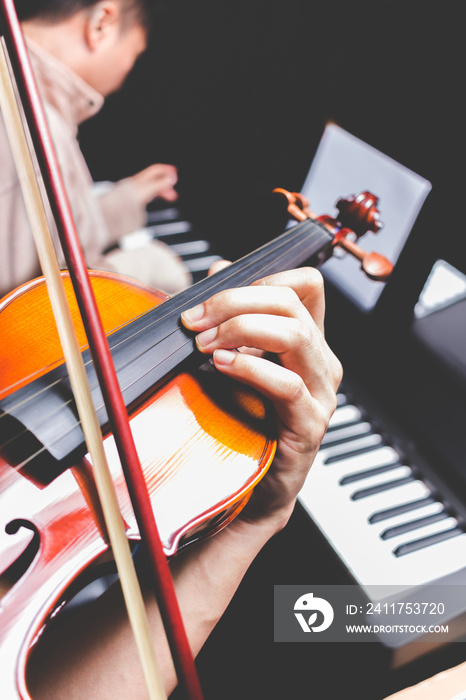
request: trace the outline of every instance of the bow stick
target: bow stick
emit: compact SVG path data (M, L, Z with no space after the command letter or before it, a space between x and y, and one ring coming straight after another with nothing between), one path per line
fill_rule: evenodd
M202 700L202 694L192 655L184 628L167 561L161 545L147 488L145 483L109 348L100 318L86 265L68 201L26 48L22 32L12 0L0 0L0 17L11 66L21 98L28 126L76 296L112 429L114 435L140 533L146 547L154 579L155 590L178 678L192 700ZM36 178L32 163L24 168L22 178L26 185L28 204L32 211L35 231L42 231L45 217L39 191L30 182ZM44 257L44 267L50 279L47 283L54 296L54 309L64 306L59 299L61 292L55 294L60 278L57 262L53 263L49 260L49 253L55 257L52 240L41 244L41 265ZM90 392L88 398L79 398L83 412L89 413L85 421L89 423L89 440L93 443L92 433L97 430L92 425ZM59 328L66 336L65 346L73 346L69 329L70 324L60 312ZM141 658L147 679L150 651ZM147 680L149 688L160 687L159 680ZM17 132L18 122L14 117L11 121L13 131ZM80 370L76 369L76 384L81 382ZM25 148L18 148L18 157L22 160ZM5 68L2 72L7 82L8 69L4 58ZM11 99L5 98L6 112ZM159 673L154 670L150 674L154 679ZM107 523L109 531L115 529ZM24 146L27 142L23 131ZM10 97L15 94L11 88Z

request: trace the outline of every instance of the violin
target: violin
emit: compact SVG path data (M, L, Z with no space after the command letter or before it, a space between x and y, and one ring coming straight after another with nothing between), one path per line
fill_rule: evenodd
M231 521L241 510L272 461L275 449L273 416L266 403L257 393L222 376L196 349L192 334L180 324L180 313L223 289L248 285L261 277L308 262L315 265L327 259L337 245L355 253L368 277L385 280L392 267L381 255L364 253L347 237L351 231L356 239L366 228L376 232L381 226L376 197L367 192L338 201L338 217L313 218L303 196L277 190L287 200L288 210L302 221L271 242L172 298L131 280L107 272L91 272L91 278L142 465L165 554L171 557L190 543L214 533ZM89 568L108 554L109 544L92 476L92 470L63 359L44 280L40 277L12 292L0 302L1 359L0 416L0 580L6 592L0 602L0 666L12 672L2 682L8 697L28 698L26 675L27 658L48 622L88 577ZM128 538L136 543L140 537L100 391L67 272L63 276L82 353Z

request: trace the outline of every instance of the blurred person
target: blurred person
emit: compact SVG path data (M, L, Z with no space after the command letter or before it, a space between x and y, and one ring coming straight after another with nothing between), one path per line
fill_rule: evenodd
M125 250L117 246L123 236L145 225L147 204L158 196L170 202L176 200L177 171L174 165L155 164L130 177L96 190L78 142L78 126L99 111L106 96L119 89L138 58L146 50L149 21L148 0L18 0L15 4L21 23L51 131L69 200L88 266L125 274L172 294L190 285L191 277L181 260L164 243L152 241L140 248ZM0 117L0 295L41 274L20 187L3 122ZM52 232L57 242L57 236L52 223ZM64 267L64 259L60 254L60 264Z

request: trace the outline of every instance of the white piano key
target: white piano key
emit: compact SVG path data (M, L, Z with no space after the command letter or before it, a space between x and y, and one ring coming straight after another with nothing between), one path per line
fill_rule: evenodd
M321 448L325 450L324 459L345 454L350 453L356 450L363 449L367 447L376 446L382 444L382 438L378 433L373 433L368 435L365 435L348 443L344 443L337 445L326 447Z
M398 558L413 554L414 552L429 548L454 538L459 537L465 533L462 527L458 525L448 529L437 532L418 540L414 540L401 543L394 552L394 555Z
M419 520L422 518L438 514L444 511L444 505L436 500L435 502L427 504L415 509L392 517L376 523L368 523L371 528L380 536L385 531L393 527ZM394 505L400 505L397 498L397 503Z
M185 260L184 261L185 266L192 272L195 272L204 270L208 270L215 261L221 260L221 256L217 255L211 255L203 257Z
M401 504L424 498L432 494L425 483L419 480L416 480L394 489L376 494L367 499L363 499L353 502L357 509L353 511L357 517L367 521L369 526L368 519L373 513L395 507ZM391 518L380 522L379 524L392 522ZM416 514L417 510L409 512ZM370 526L375 528L375 525Z
M432 547L442 547L443 542L432 544L416 551L426 553L424 558L418 557L417 566L421 565L422 569L416 570L408 559L416 552L412 552L401 557L395 556L395 551L399 546L455 527L457 523L455 519L451 518L399 536L390 540L373 539L373 548L375 552L375 558L374 563L378 563L381 568L385 573L386 580L379 579L382 584L390 582L403 583L403 578L395 582L395 576L397 572L401 575L405 575L409 571L414 581L421 575L427 576L426 581L431 580L441 574L437 566L437 557L442 556L439 550L435 554L435 567L432 566ZM445 561L448 568L452 565L457 566L457 561ZM382 572L374 572L371 577L374 584L374 576L378 576ZM465 551L462 558L466 556Z
M315 471L317 466L333 474L330 478L337 484L342 477L365 470L396 463L399 459L398 454L392 447L382 445L373 450L339 460L339 461L331 463L326 463L327 458L331 455L338 454L337 447L321 452L319 451L311 471ZM361 446L367 446L365 439L361 442Z
M426 585L432 583L451 573L464 569L466 565L466 533L460 535L400 557L380 557L382 566L377 570L369 570L369 567L364 568L358 565L357 579L368 595L376 599L397 593L409 592L412 587ZM386 586L391 587L387 592Z
M403 533L395 537L382 541L388 545L390 551L394 551L400 544L421 539L430 535L450 529L458 525L457 519L453 517L448 517L448 518L432 523L408 532Z
M337 407L339 407L343 405L347 402L347 398L346 395L340 392L338 393L337 394Z
M404 503L409 503L431 495L431 492L424 482L419 479L415 480L396 489L396 493L387 491L376 494L369 499L362 499L356 502L361 517L369 518L372 514L389 508L393 508Z
M348 490L351 498L354 493L390 482L394 482L397 480L412 476L412 471L410 467L402 465L394 468L388 471L385 471L348 484L339 487ZM373 495L367 496L367 498L372 498Z
M330 420L329 424L329 428L333 428L344 424L356 421L361 420L362 415L360 411L356 406L349 404L337 408L334 413Z
M360 422L352 425L340 428L325 434L321 444L321 449L325 448L329 442L333 442L339 440L348 440L359 435L363 435L373 433L371 426L368 422Z
M175 221L171 222L166 222L149 226L147 227L152 236L158 238L157 237L178 235L188 233L192 230L192 223L185 221Z
M368 520L371 524L375 524L380 521L388 520L402 514L411 512L423 507L425 505L435 502L435 497L432 493L428 493L426 496L398 503L391 507L387 508L383 508L370 514ZM408 485L413 482L408 482L407 485Z
M177 255L182 256L191 255L195 255L208 252L210 248L209 242L205 240L194 240L181 243L176 243L169 246Z
M395 474L406 474L406 467L397 473L398 467L378 475L340 487L339 480L345 475L388 463L398 457L396 451L389 447L385 446L378 449L328 465L324 464L324 459L332 452L331 448L320 451L299 496L301 502L352 574L364 589L374 585L392 585L402 590L428 582L466 566L466 535L462 535L400 557L395 557L393 553L395 538L397 543L415 540L420 536L421 528L386 541L380 539L380 533L391 525L393 517L372 525L367 520L373 513L430 496L431 492L424 482L418 480L354 501L350 499L354 491L373 484L392 480ZM417 509L396 517L398 522L404 516L406 522L431 512L426 506L426 510ZM441 531L447 527L444 520L431 526L422 528L423 532ZM434 510L442 504L429 504Z
M179 220L181 215L179 210L175 208L165 208L167 209L148 211L147 214L147 222L150 224L154 224L171 220Z

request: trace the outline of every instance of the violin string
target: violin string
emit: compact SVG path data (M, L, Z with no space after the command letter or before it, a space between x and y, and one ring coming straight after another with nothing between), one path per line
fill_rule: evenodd
M22 404L20 403L26 403L30 401L35 399L39 394L56 385L67 378L63 377L54 382L48 387L44 387L33 395L12 407L9 412L4 412L0 417L0 421L4 417L6 417L10 412L16 408ZM255 271L253 275L246 279L243 283L243 285L247 285L255 276L256 274L266 272L267 269L271 264L272 261L265 266L261 269ZM167 338L171 335L176 332L177 329L168 334L148 348L143 351L146 352L154 348L161 342ZM120 366L118 370L120 373L122 369L132 362L134 362L142 354L141 352L138 356L132 357L130 361ZM216 287L223 282L227 282L229 278L230 279L235 276L236 273L232 273L234 274L228 276L225 280L217 281L213 287ZM286 252L288 254L294 250L301 242L299 242L293 246L288 248ZM190 339L177 348L177 350L184 347L192 342ZM172 315L177 313L181 307L180 305L179 307L169 312ZM273 262L278 261L284 257L284 254L275 258ZM44 420L46 420L52 415L57 412L55 411L50 414L46 415ZM124 390L130 388L134 382L133 382L126 386ZM71 403L71 401L62 404L63 409L69 403ZM248 266L257 261L258 260L254 260L247 264ZM104 405L102 404L96 408L97 410L101 409ZM144 328L150 328L155 323L152 323ZM158 366L161 363L154 364L154 368ZM167 314L161 318L165 318L170 314ZM0 448L5 446L5 442ZM25 433L28 431L24 431L21 435ZM285 243L289 243L288 239ZM129 338L128 339L121 342L126 342ZM303 233L301 231L297 233ZM271 251L267 251L267 253L269 252ZM130 336L130 338L132 337L134 336ZM117 345L119 344L115 344L115 346ZM91 362L90 360L88 364ZM95 388L96 384L95 386L92 388ZM196 297L193 298L196 299ZM192 302L192 300L189 301ZM16 436L19 437L19 435ZM283 243L282 246L283 248ZM43 420L41 423L42 424Z
M15 387L20 388L29 384L41 376L45 375L64 363L64 357L60 357L55 361L34 371L27 375L25 375L18 380L12 383L7 387L2 387L0 393L7 395L11 394L15 389ZM82 344L81 349L82 353L85 350L86 346Z
M145 326L121 341L110 345L111 350L113 350L129 341L134 339L138 334L151 328L157 325L170 316L177 316L181 309L186 308L186 301L174 309L170 310L168 313ZM288 246L285 253L276 257L264 267L259 270L255 270L253 274L243 282L241 286L245 286L259 274L264 273L271 264L279 261L294 251L301 245L302 241L300 240L290 247L289 240L285 240L280 247ZM175 328L164 336L138 354L133 356L126 362L120 365L117 371L121 372L126 367L147 352L153 349L176 333L179 329ZM204 290L194 297L190 298L190 305L194 302L207 291L210 293L217 287L224 284L236 276L235 270L232 274L221 280L215 281L214 276L211 281L215 282L208 290ZM258 259L254 259L242 268L242 271L253 264L257 263ZM262 257L269 254L268 250ZM186 343L180 346L180 348L185 347ZM127 390L132 384L125 387ZM277 252L281 249L277 247ZM189 339L188 343L193 342ZM302 235L302 231L298 233Z
M284 245L288 246L285 252L277 256L260 269L256 269L250 277L243 281L242 286L245 286L259 274L266 273L268 267L290 254L303 243L300 239L292 246L289 245L291 239L303 236L303 231L301 228L294 236L281 242L275 252L278 252ZM8 416L10 412L22 404L33 400L41 393L45 392L66 379L66 377L61 377L42 389L13 407L8 411L4 411L0 416L0 421L4 418ZM162 317L144 327L131 336L115 344L112 348L128 341L143 330L147 330L169 316L177 314L185 304L182 304L169 312ZM175 333L179 329L175 329L152 345L147 348L141 353L119 367L116 372L121 372L124 367L138 359L142 354L153 349L161 342L165 340ZM36 427L38 427L53 416L66 408L66 406L73 403L71 398L61 404L59 409L46 414L43 419ZM19 464L14 467L19 469L25 466L43 452L46 448L42 447ZM0 450L4 448L27 433L29 430L25 429L11 438L0 446ZM235 270L232 274L221 280L216 281L208 291L210 292L221 284L226 283L237 274ZM50 443L49 447L61 440L67 433L72 431L76 425L80 425L80 421L77 417L75 424ZM123 390L124 391L131 387L138 380L153 369L152 368L126 386ZM192 339L188 339L183 344L178 346L174 352L176 352L181 349L192 343ZM201 293L189 300L191 305L202 294L207 290L203 289ZM242 270L257 262L261 259L253 258ZM166 355L163 360L152 366L155 368L171 355ZM310 230L304 230L304 235L312 234L312 229ZM103 402L96 408L97 412L103 408ZM271 251L269 248L261 257L268 255ZM86 364L91 364L93 360L89 360ZM96 384L92 388L96 389Z
M35 424L35 428L40 428L43 424L51 419L56 415L57 415L68 406L70 406L74 403L72 398L64 400L60 403L59 407L55 409L44 415L40 421ZM11 444L17 439L19 439L29 433L28 428L24 428L21 432L17 433L13 436L0 445L0 449L3 449L7 447ZM12 414L8 412L3 411L0 415L0 420L7 417ZM80 419L76 421L80 424Z
M186 306L186 301L177 307L158 319L144 326L134 333L120 341L112 344L110 335L109 340L110 349L114 350L118 347L134 339L139 334L150 329L171 315L176 315L180 309ZM30 379L35 374L43 373L43 367L40 370L2 389L2 393L10 393L13 388L19 384L23 384L26 379ZM277 252L286 245L293 241L293 239L299 236L303 236L303 230L295 231L295 234L288 239L282 240L277 248ZM208 291L211 291L224 282L226 283L228 280L234 278L237 273L234 272L221 280L215 282ZM117 371L121 371L130 363L139 358L141 353L133 357L126 363L120 366ZM169 334L144 350L146 352L156 347L161 342L162 342L172 334ZM207 290L203 290L198 295L193 297L189 300L191 305ZM242 270L261 260L261 258L253 258ZM113 333L127 324L122 324L109 332ZM287 249L287 253L296 249L296 244L292 247ZM91 358L85 362L86 366L93 364ZM142 314L131 320L131 324L138 318L147 314ZM265 268L258 270L254 274L263 272L267 269ZM242 284L246 284L255 276L253 275ZM271 252L271 250L267 250L262 256L263 257ZM30 398L33 400L37 397L34 393ZM282 255L274 260L281 260L284 256ZM304 234L308 235L309 231L304 230ZM59 381L66 379L66 377L62 377ZM215 281L213 276L211 281ZM19 404L12 407L16 408Z
M291 236L283 239L279 242L275 251L271 248L267 248L260 257L253 257L242 269L242 271L257 263L272 252L278 252L286 246L286 253L274 258L273 262L280 260L287 254L294 251L298 245L301 245L302 241L294 242L297 237L301 239L304 235L308 236L311 228L307 221L308 227L303 227L298 230ZM166 314L145 326L123 340L110 346L112 350L119 346L120 344L132 339L140 333L148 330L162 321L171 315L175 315L186 305L185 301L177 307L171 310ZM235 269L231 274L225 277L220 280L216 280L214 275L210 279L212 283L208 290L203 290L196 296L189 299L190 305L196 302L196 300L206 292L212 293L215 288L227 282L238 274ZM264 273L271 263L269 263L263 268L255 271L242 285L246 285L253 279L255 275ZM295 242L295 246L289 247L289 244ZM321 232L320 228L313 226L318 230ZM154 348L157 343L148 349ZM315 222L309 222L311 225Z
M0 419L8 415L13 411L32 400L36 400L38 396L42 393L64 381L68 377L64 376L56 380L49 385L42 388L27 398L20 401L12 406L9 411L3 411L0 417ZM145 353L153 349L161 342L165 340L175 333L178 329L175 329L152 345L147 348L143 351L118 367L118 371L120 372L127 366L139 358ZM243 284L247 285L250 280L255 276L255 274L264 272L271 263L268 263L268 265L256 272L251 277L247 278ZM164 319L169 315L176 315L181 307L181 305L164 316L160 320ZM138 334L134 334L123 341L122 341L113 345L112 348L113 349L122 343L126 342L135 337ZM287 254L294 251L300 243L300 241L293 246L287 249ZM37 425L40 425L53 414L47 414L42 422ZM182 348L192 341L188 340L182 345L178 347ZM133 381L122 390L125 390L131 387L134 383ZM283 255L274 259L274 262L283 258ZM145 329L150 328L154 323L145 326ZM63 403L64 408L71 400ZM102 404L96 408L99 410L104 406ZM218 286L222 282L218 281L214 286ZM98 386L94 384L90 389L94 389ZM91 360L84 364L92 364ZM227 280L234 276L234 274L228 277ZM4 447L6 443L0 446L0 447ZM158 366L159 363L153 366Z
M0 393L2 394L9 395L14 392L15 388L20 388L43 376L59 366L64 364L64 357L61 357L53 362L34 371L29 374L22 377L8 386L1 389ZM127 323L122 323L107 331L106 330L107 335L114 334L127 325ZM132 318L128 323L133 323L147 314L147 312L143 312ZM83 353L88 347L85 343L81 345L81 352ZM83 363L85 366L93 364L91 358ZM62 381L63 377L56 381Z
M131 358L131 360L121 365L118 370L119 372L123 369L129 364L133 362L137 359L143 354L148 351L155 348L159 343L170 337L177 329L174 330L155 343L144 350L143 352L136 356ZM67 377L63 377L50 384L48 387L44 387L39 391L34 394L21 402L13 406L11 410L13 410L19 406L26 401L33 400L41 393L54 386L65 379ZM256 271L252 276L246 279L243 283L245 286L252 279L254 278L255 274L265 272L271 263L269 262L265 267L260 270ZM181 307L181 306L171 311L162 318L166 318L169 314L173 315L177 313ZM294 250L297 246L290 247L286 250L288 254ZM128 338L120 342L125 342L133 338L137 333ZM152 323L145 327L146 329L151 327L155 323ZM180 347L186 347L184 346L192 341L189 340ZM274 259L274 261L279 260L283 257L283 255ZM225 283L229 278L236 276L233 274L226 278ZM212 287L215 287L222 283L219 281ZM134 383L132 383L125 388L129 388ZM258 261L253 261L247 265L249 265ZM7 414L9 412L3 412L3 416ZM115 347L120 344L118 343L113 346ZM89 360L87 364L92 363ZM93 388L97 387L95 384ZM155 368L158 365L154 365ZM98 407L102 409L102 406ZM196 299L196 297L193 298ZM192 302L192 300L189 301Z
M186 306L186 301L177 307L158 319L148 324L131 335L116 343L109 343L112 350L132 340L139 334L144 331L148 330L170 316L175 316L182 308ZM143 355L156 347L167 339L177 331L177 328L158 340L154 343L147 347L140 353L131 357L128 361L121 364L116 370L120 372ZM292 237L281 241L275 252L277 252L286 245L286 254L290 254L301 244L301 240L297 241L291 248L288 244L299 236L309 235L309 231L305 229L299 229ZM224 279L215 281L214 277L211 278L214 283L207 291L212 292L212 290L236 276L237 272L234 271ZM265 272L271 263L269 262L266 266L259 270L255 270L254 274L244 281L242 285L246 285L258 274ZM196 296L189 299L190 305L198 299L207 290L203 290ZM261 260L261 258L255 258L242 268L243 270ZM275 257L273 262L281 260L285 255ZM85 364L90 366L93 362L90 358ZM267 249L262 256L268 255L271 251ZM36 397L36 393L29 397L33 401ZM66 376L56 380L59 382L65 380ZM15 404L11 410L13 410L20 404ZM97 385L95 384L90 388L95 389ZM127 390L132 384L125 387ZM146 314L142 314L138 318ZM55 386L54 382L51 386ZM8 392L8 389L3 390Z

